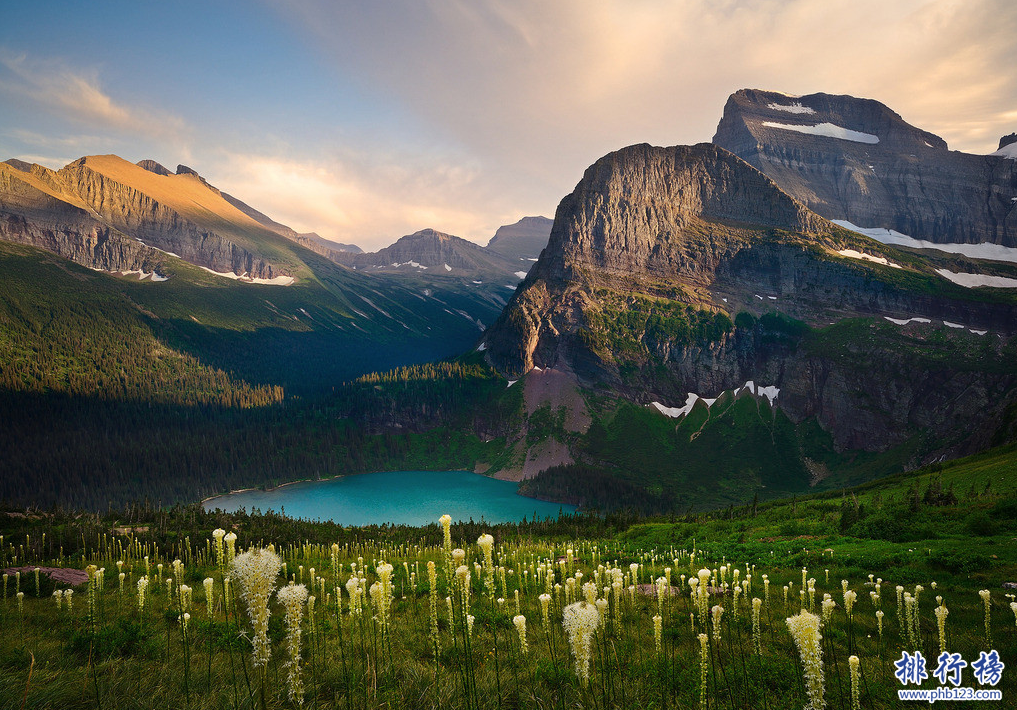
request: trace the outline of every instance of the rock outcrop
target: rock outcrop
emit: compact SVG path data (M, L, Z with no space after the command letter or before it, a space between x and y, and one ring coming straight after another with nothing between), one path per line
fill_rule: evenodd
M819 93L794 98L777 92L744 89L730 96L712 142L739 156L774 180L780 187L824 218L847 220L860 226L889 228L918 239L940 243L994 243L1015 248L1017 242L1017 164L1002 157L974 155L949 150L944 139L906 123L900 116L878 101Z

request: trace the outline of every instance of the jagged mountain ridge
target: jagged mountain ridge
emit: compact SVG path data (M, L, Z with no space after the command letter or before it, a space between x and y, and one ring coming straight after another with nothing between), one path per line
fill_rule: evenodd
M917 239L940 243L992 243L1015 248L1017 242L1017 162L998 155L982 156L950 151L944 139L906 123L900 116L878 101L819 93L794 98L778 92L746 89L731 94L712 142L746 160L815 212L829 219L844 219L860 226L892 229Z
M497 322L485 334L482 346L489 362L513 380L536 369L569 372L578 386L620 394L639 403L681 404L689 392L713 398L750 380L779 388L778 406L795 423L815 418L842 448L882 450L908 442L919 431L933 432L959 451L984 445L1007 403L1015 400L1016 364L1009 339L1017 323L1017 307L1013 295L981 297L948 282L921 260L844 231L807 209L759 171L719 146L703 144L665 148L636 145L599 159L558 207L548 247ZM945 364L922 348L932 334L958 353L956 361ZM942 319L926 333L889 324L883 317ZM901 268L843 256L848 249L886 259ZM843 353L830 343L843 339ZM995 361L1011 363L1000 371ZM973 330L992 332L990 339Z

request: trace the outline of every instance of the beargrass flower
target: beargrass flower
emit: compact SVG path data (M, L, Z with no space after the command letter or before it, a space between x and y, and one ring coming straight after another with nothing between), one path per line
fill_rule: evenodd
M596 607L582 601L566 606L563 611L563 626L566 632L575 664L575 671L584 687L589 681L589 668L592 637L598 627L600 615Z
M538 597L541 607L543 623L546 629L549 625L549 607L551 599L551 594L543 593Z
M657 655L661 654L662 650L662 617L658 614L653 617L655 648Z
M57 607L58 612L62 610L63 594L61 590L54 590L52 595L55 603Z
M715 642L719 643L721 639L721 619L725 609L719 605L714 605L711 610L713 626L713 637Z
M763 603L760 598L756 597L752 599L752 624L754 648L756 655L761 655L761 640L760 617L760 611Z
M984 619L986 646L991 648L991 592L987 589L979 590L979 595L983 602L984 608Z
M304 605L308 600L308 591L304 585L289 584L279 590L276 594L277 599L283 606L285 611L286 645L288 658L285 665L287 672L287 691L289 700L302 706L304 692L300 669L301 621L303 614Z
M852 710L860 710L860 691L859 687L860 671L860 661L859 657L852 654L849 658L850 679L852 702Z
M525 656L528 652L528 646L526 636L526 620L525 616L520 614L513 617L513 622L518 634L521 653Z
M878 633L881 640L883 633L883 622L884 612L881 610L877 610L875 615L877 620L877 625Z
M436 655L440 650L440 640L437 611L437 603L438 595L436 566L434 561L428 561L427 565L429 585L430 636Z
M231 575L237 580L241 597L245 603L254 630L253 649L253 662L256 667L265 667L271 654L271 646L267 636L269 616L268 601L274 589L282 564L278 555L268 549L253 551L249 551L236 556L233 561Z
M206 600L207 613L210 619L213 615L214 589L214 581L212 577L208 577L203 580L203 584Z
M705 633L699 633L698 637L700 645L700 709L706 710L707 706L707 683L709 658L708 641L708 635Z
M824 680L822 660L821 636L819 632L820 622L820 617L803 610L798 615L786 618L786 623L799 651L804 671L807 691L810 703L809 710L821 710L825 707L824 690Z
M149 585L148 577L140 577L137 583L137 593L138 607L139 611L143 612L145 603L146 592Z
M939 605L934 611L937 620L940 654L946 652L946 640L945 627L946 619L949 613L948 608L944 605Z

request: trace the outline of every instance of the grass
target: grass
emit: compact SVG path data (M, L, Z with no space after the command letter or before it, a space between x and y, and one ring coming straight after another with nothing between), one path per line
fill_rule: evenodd
M75 590L73 610L58 610L45 575L37 598L32 574L22 575L24 614L19 614L11 576L0 610L0 706L33 708L140 707L296 707L287 695L283 609L272 598L268 633L272 648L262 700L260 676L250 663L250 622L242 602L227 604L208 526L219 521L239 532L238 549L273 543L287 566L274 584L304 583L317 598L313 623L304 613L300 666L307 708L700 707L699 631L708 631L707 708L801 708L806 702L799 658L784 620L804 607L818 610L825 593L838 604L821 630L827 708L851 708L848 655L861 658L860 707L900 708L892 664L905 652L922 651L933 671L939 651L936 596L947 606L946 644L970 663L983 651L997 650L1007 667L998 686L1004 700L976 707L1005 707L1017 689L1017 624L1001 582L1017 579L1017 471L1013 446L962 461L888 478L838 493L829 492L666 521L621 523L615 533L592 517L537 534L534 527L495 527L495 596L486 594L476 525L452 525L449 540L464 549L470 580L466 609L448 570L439 528L356 531L277 518L271 530L254 518L188 513L152 517L146 530L123 536L85 519L67 518L59 530L9 516L0 548L2 563L105 567L105 579L90 625L86 589ZM589 580L595 582L591 593L608 601L608 623L593 636L589 684L577 677L561 615ZM353 614L346 585L353 570L372 587L383 559L395 567L387 635L369 596L364 614ZM687 580L705 566L716 577L708 604L724 606L718 641L699 617ZM182 643L179 596L165 585L175 558L183 560L184 582L193 588L189 642ZM871 516L902 518L919 535L900 540L864 536ZM920 584L917 618L920 639L912 639L898 618L896 586L912 595ZM438 651L432 643L427 561L437 567ZM516 592L527 624L528 652L522 655L513 621ZM669 575L677 594L659 598L636 587ZM136 581L145 574L144 555L148 555L151 582L144 610L137 608ZM766 599L759 618L760 654L754 650L751 598ZM986 639L981 589L990 589L991 641ZM208 615L201 579L213 577L212 615ZM841 579L859 596L848 618ZM653 615L662 615L661 652L655 650ZM539 594L551 591L548 625L543 623ZM42 539L41 529L68 543L67 553ZM884 618L882 637L877 627L876 579ZM803 567L816 592L801 597ZM124 561L124 593L116 580L117 561ZM735 598L735 570L748 587ZM474 616L472 635L464 630L464 613ZM962 685L979 688L969 667ZM617 574L624 578L617 597L610 584ZM454 599L450 618L445 596Z

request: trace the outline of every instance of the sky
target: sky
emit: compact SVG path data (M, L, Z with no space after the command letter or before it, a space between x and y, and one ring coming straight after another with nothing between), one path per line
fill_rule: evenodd
M497 228L527 215L551 215L597 157L633 143L688 144L711 140L728 95L741 88L770 89L798 95L820 91L878 99L915 125L946 138L951 148L979 154L995 151L1000 136L1017 130L1017 4L1010 0L440 0L253 0L185 2L0 1L0 159L15 157L57 168L83 155L114 153L134 162L149 157L171 168L187 164L215 185L285 224L372 251L427 226L485 244Z

